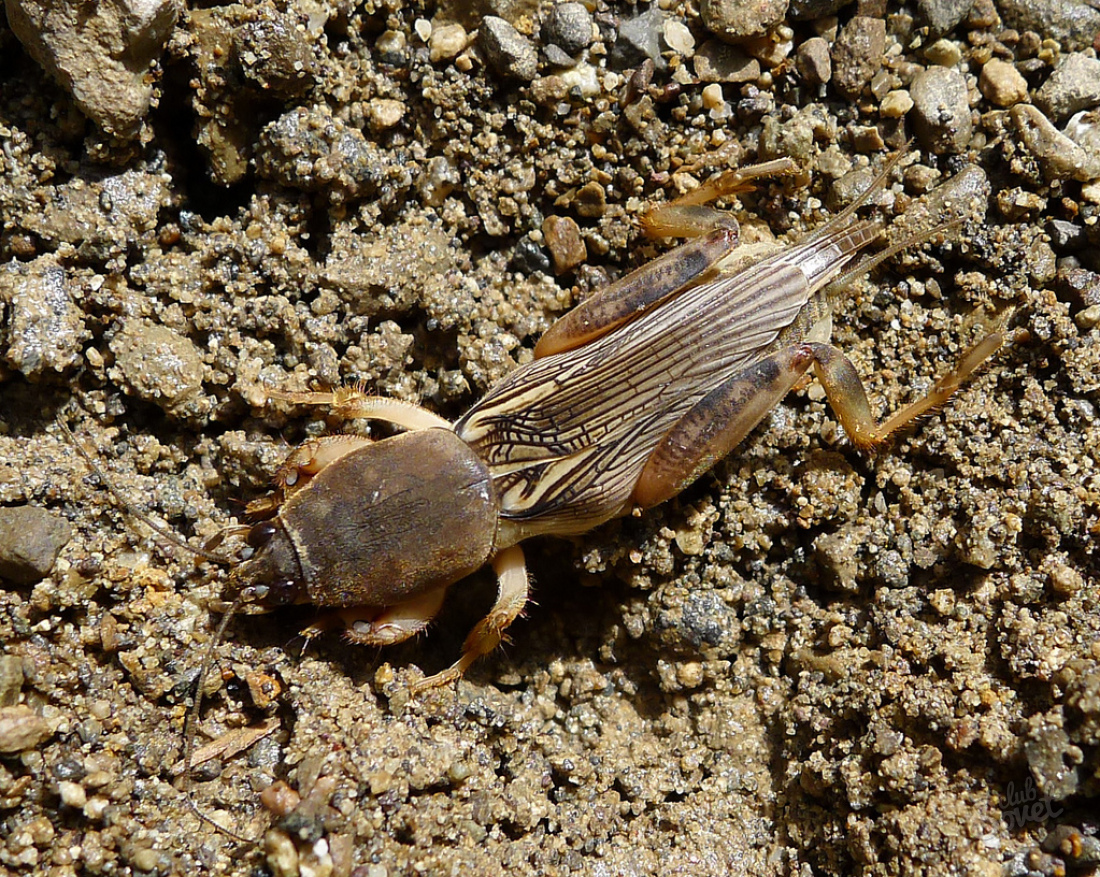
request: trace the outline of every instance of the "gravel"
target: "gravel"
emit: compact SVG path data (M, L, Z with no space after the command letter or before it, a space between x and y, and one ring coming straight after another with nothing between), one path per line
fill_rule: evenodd
M871 3L798 2L762 36L727 46L686 3L586 5L594 27L567 67L548 57L543 29L553 4L523 0L417 3L189 4L140 74L150 107L114 130L0 22L0 511L32 510L40 524L15 528L8 547L47 544L31 575L0 582L0 871L13 874L350 873L925 874L1084 873L1095 850L1100 740L1100 292L1098 110L1039 101L1068 57L1089 55L1098 13L1081 3L977 2L949 31L931 34L917 9L891 8L884 31ZM852 449L816 380L790 394L734 452L675 500L574 539L525 542L535 595L504 647L478 662L456 687L413 697L409 684L450 664L496 594L487 571L456 585L434 626L420 638L382 651L300 634L314 610L236 616L213 651L196 741L201 759L188 797L178 790L182 724L232 571L161 538L126 510L54 424L62 416L125 500L198 548L241 520L243 504L264 495L292 446L341 427L326 411L290 405L270 393L356 383L454 418L523 361L552 320L598 287L667 250L637 230L646 205L688 191L715 172L792 152L800 170L731 200L746 239L795 238L843 207L915 136L914 146L861 214L879 217L905 249L840 293L833 338L866 380L874 411L898 410L947 370L988 325L1008 318L1013 340L949 401L873 456ZM535 55L530 80L488 63L485 16L502 18ZM238 842L199 821L187 797L209 816L262 843ZM798 60L823 49L831 45L831 79ZM615 54L634 27L642 34L631 62ZM231 534L215 551L237 553L243 541ZM552 254L572 267L554 278ZM933 243L911 239L941 224Z

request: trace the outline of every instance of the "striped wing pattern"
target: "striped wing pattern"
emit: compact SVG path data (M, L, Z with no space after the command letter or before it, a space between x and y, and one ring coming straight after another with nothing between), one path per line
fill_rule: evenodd
M823 240L819 236L768 256L746 269L692 287L581 348L531 361L494 388L457 423L456 431L488 464L504 517L520 521L534 533L576 534L623 512L647 458L673 425L708 392L769 353L769 345L792 323L813 295L841 271L874 235L859 223Z

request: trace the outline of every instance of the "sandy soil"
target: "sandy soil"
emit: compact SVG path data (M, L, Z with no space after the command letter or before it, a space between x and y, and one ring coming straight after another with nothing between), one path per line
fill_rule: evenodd
M648 87L611 65L609 36L636 7L600 2L588 93L542 57L535 81L507 80L472 47L433 61L424 21L439 27L454 7L380 2L195 8L183 13L150 77L154 104L136 133L103 134L0 24L0 273L0 505L45 510L4 529L2 553L40 547L47 569L0 582L0 871L31 874L229 873L396 874L964 874L1087 873L1100 791L1100 422L1100 282L1095 221L1100 194L1024 146L1018 120L978 89L978 73L992 56L1015 62L1033 96L1069 45L1036 41L981 3L938 44L910 11L889 10L886 64L851 98L759 45L757 76L705 94L687 50L666 52ZM182 725L228 572L157 538L119 507L55 424L63 417L128 498L198 546L241 517L243 503L262 495L291 445L339 425L266 398L266 390L360 382L454 418L521 361L553 319L589 290L663 250L641 238L635 221L649 201L672 198L727 162L791 153L807 172L745 197L746 223L797 235L843 203L917 127L885 99L952 49L967 84L973 131L948 149L926 131L877 207L883 218L938 221L951 205L928 191L961 173L979 200L947 243L897 255L847 295L833 333L885 411L913 398L1010 306L1017 337L951 404L873 456L851 448L816 383L791 395L737 451L672 503L574 540L530 543L535 602L510 631L513 642L476 666L456 688L410 697L408 684L449 664L494 595L488 571L456 586L429 635L384 651L298 637L309 611L235 617L214 652L197 743L221 745L198 769L190 800L213 820L261 843L236 841L201 823L177 788ZM555 278L543 220L570 218L588 256ZM535 43L548 6L504 4L517 28ZM711 38L690 4L668 3L669 17L686 16L697 52ZM829 23L791 22L796 48Z

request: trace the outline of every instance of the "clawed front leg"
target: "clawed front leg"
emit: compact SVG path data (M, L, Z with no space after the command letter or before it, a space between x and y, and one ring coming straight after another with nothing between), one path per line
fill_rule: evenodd
M302 632L307 639L311 639L330 629L343 629L346 640L352 644L386 646L400 643L425 630L442 607L447 588L441 587L399 604L386 608L350 607L327 613Z

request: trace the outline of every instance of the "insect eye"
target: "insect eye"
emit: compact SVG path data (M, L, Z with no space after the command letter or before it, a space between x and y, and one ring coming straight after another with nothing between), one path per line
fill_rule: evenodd
M268 593L265 603L270 606L285 606L296 602L301 588L298 583L290 579L279 579L270 584Z
M250 529L247 535L246 540L247 544L254 549L259 549L268 544L274 536L276 532L276 526L269 521L264 521L257 524Z

